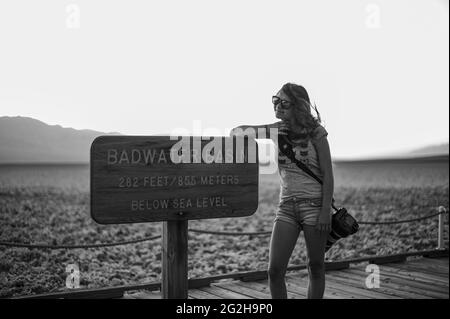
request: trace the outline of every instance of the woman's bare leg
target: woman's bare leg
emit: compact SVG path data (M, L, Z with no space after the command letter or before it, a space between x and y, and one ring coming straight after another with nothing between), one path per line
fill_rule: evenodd
M325 251L325 247L328 234L325 232L318 231L315 226L303 225L305 240L307 249L308 261L309 282L308 289L308 299L319 299L323 298L325 287L325 265L324 261Z
M296 244L300 229L296 226L287 222L281 221L277 221L274 223L270 245L268 274L270 291L273 299L287 299L287 293L285 281L285 274L288 263L293 250Z

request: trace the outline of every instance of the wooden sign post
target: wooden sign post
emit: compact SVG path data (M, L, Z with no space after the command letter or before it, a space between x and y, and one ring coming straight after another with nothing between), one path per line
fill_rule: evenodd
M182 220L180 221L170 221L164 222L163 227L162 268L162 284L161 289L163 299L188 299L188 258L187 254L188 250L188 220Z
M162 286L162 294L164 298L187 298L187 236L189 219L195 219L248 216L253 214L258 206L258 153L256 140L245 137L210 137L188 136L173 137L165 136L102 136L95 139L91 146L91 217L100 224L113 224L163 221Z

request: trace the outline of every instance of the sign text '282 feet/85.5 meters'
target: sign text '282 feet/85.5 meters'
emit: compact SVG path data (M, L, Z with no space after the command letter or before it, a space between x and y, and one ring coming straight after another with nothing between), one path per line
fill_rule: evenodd
M258 152L255 140L244 136L237 137L165 136L102 136L95 139L91 146L90 162L91 168L91 215L93 219L102 224L128 223L209 218L249 216L256 211L258 204Z

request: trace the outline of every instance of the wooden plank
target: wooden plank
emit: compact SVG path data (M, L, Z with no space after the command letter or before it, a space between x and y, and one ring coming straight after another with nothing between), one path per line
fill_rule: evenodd
M49 293L30 295L26 296L22 296L11 298L14 299L68 299L72 298L79 299L93 299L116 298L121 298L125 291L141 290L145 290L152 291L157 290L159 291L161 286L159 282L148 282L143 284L125 285L112 287L94 288L89 288L73 289L64 291Z
M248 281L240 283L244 285L247 287L251 288L260 292L271 296L270 289L267 281L261 281L247 282Z
M341 291L334 289L333 288L326 285L324 295L324 299L352 299L356 297L352 296L351 296ZM307 293L308 281L303 278L297 278L287 276L286 279L287 283L288 283L293 286L302 291L302 292L305 291L307 298Z
M160 292L158 291L138 291L140 292L125 293L123 297L123 299L161 299L162 297Z
M436 284L437 285L447 287L449 286L448 277L447 278L430 274L426 274L421 272L419 272L415 269L411 270L406 266L408 265L403 265L403 267L399 267L398 265L383 265L382 268L390 272L405 276L412 277L416 280L418 280L426 282L432 282Z
M362 286L352 281L347 280L340 277L333 276L326 276L327 283L333 286L353 294L359 294L364 295L372 299L398 299L411 298L411 296L400 295L392 293L392 291L384 289L370 289Z
M189 292L189 296L194 299L222 299L222 298L216 295L203 291L199 289L190 289Z
M326 279L325 283L326 287L329 287L335 290L339 290L348 295L352 295L359 299L387 299L393 297L389 295L363 287L351 285L346 281L343 282L341 279L337 279L332 277L326 272ZM303 278L293 277L296 279L301 279ZM329 273L335 273L334 271Z
M295 289L295 290L300 292L305 299L308 299L308 291L307 287L303 286L297 282L292 282L288 280L287 281L287 286L288 284L290 288ZM342 299L337 296L327 293L324 292L323 299Z
M269 290L267 281L266 280L267 285L266 285L263 287L255 285L252 285L252 283L239 281L234 281L233 283L240 286L245 287L254 291L258 292L259 295L260 293L261 298L259 299L270 299L272 298Z
M307 298L307 287L303 287L297 284L292 282L292 280L288 280L287 276L285 281L287 290L298 295L300 295L304 298Z
M444 277L448 277L448 271L446 272L442 270L437 269L431 266L418 263L409 263L404 265L410 269L415 269L416 271L428 274L432 274L436 276Z
M255 281L264 280L268 278L267 270L263 270L265 271L258 271L252 272L252 273L241 277L240 280L243 281Z
M420 261L421 262L433 264L436 264L444 266L448 266L449 262L449 258L448 256L442 257L430 257L420 256L416 256L408 259L409 261L418 262Z
M336 296L340 298L341 299L357 299L355 298L363 299L367 299L367 297L363 295L360 295L350 294L346 291L341 289L336 289L332 286L331 286L329 282L325 281L325 287L326 291L325 293L326 295L328 290L333 296L330 297ZM293 281L301 283L303 286L307 287L309 283L309 279L308 276L304 276L303 274L296 274L298 275L289 276L289 280L293 280Z
M211 278L207 278L189 279L188 277L188 288L191 289L195 289L201 287L209 286L212 281Z
M428 258L434 258L449 257L449 252L448 248L443 248L445 249L438 249L432 250L424 254L421 255Z
M431 283L427 283L415 281L410 278L401 277L395 274L388 273L387 271L382 271L380 268L380 285L388 282L391 284L397 284L403 288L413 292L420 292L420 293L431 297L440 299L444 298L448 298L448 288L441 288ZM357 275L365 276L368 274L362 270L356 269L350 269L345 272L347 273Z
M407 263L414 266L418 266L423 267L437 273L441 273L445 275L449 275L449 269L447 266L436 263L433 259L424 258L416 260L410 261Z
M441 280L443 279L448 280L448 274L444 274L431 271L428 268L424 267L420 267L415 265L405 264L406 265L402 265L396 266L400 269L403 269L404 271L420 273L423 276L421 277L440 278L435 280Z
M404 257L419 256L426 256L431 255L436 257L443 256L448 257L449 249L445 248L446 249L437 249L417 251L387 255L377 256L366 256L355 258L351 258L338 261L341 262L347 262L353 264L363 262L372 261L372 263L377 263L377 260L381 260L382 262L392 257L395 260L400 260Z
M423 293L415 288L410 286L405 282L401 284L395 282L392 277L387 276L383 276L381 273L380 278L380 288L375 289L381 289L381 286L386 288L390 288L394 290L398 290L409 294L418 295L423 295ZM359 273L356 269L350 270L350 269L341 272L337 275L348 280L355 280L360 283L364 285L366 279L369 274L361 270Z
M347 274L343 272L335 273L330 275L330 279L334 280L339 281L343 284L347 284L351 286L363 289L374 292L379 292L387 295L396 296L403 298L422 298L423 296L416 293L411 293L407 291L403 291L400 287L393 287L386 284L382 285L378 288L366 288L365 281L366 277L362 278L359 278L353 274Z
M333 289L340 290L348 294L356 296L359 299L400 299L400 297L387 294L383 292L377 291L372 290L374 289L369 289L352 285L345 281L338 280L334 277L326 276L326 285L333 288Z
M329 261L325 262L325 269L326 271L330 270L334 270L345 269L349 267L351 262L343 260L345 261ZM304 262L303 264L292 266L287 267L287 271L297 271L306 270L307 272L307 266Z
M77 289L50 293L14 297L13 299L46 299L50 298L54 299L61 298L112 298L121 297L124 291L145 289L148 290L160 290L161 284L158 282L151 282L147 283L101 288ZM256 273L255 277L258 277L262 271L251 271L249 272L234 272L228 274L189 279L188 281L189 287L194 287L207 285L211 282L223 279L237 279L252 275L252 273ZM448 273L444 274L430 273L423 273L423 268L413 268L406 263L396 263L394 264L387 264L386 266L403 271L415 273L415 275L425 279L430 278L441 281L448 282ZM428 250L404 253L400 254L408 257L415 256L425 256L430 254L434 256L431 260L439 260L438 258L444 261L448 260L448 249L442 249L438 250ZM359 263L363 263L374 258L373 256L364 256L366 257L353 258L340 261L333 261L329 263L340 263L344 261L352 264ZM304 264L299 268L304 269ZM293 266L295 269L299 266Z
M446 266L448 269L449 265L449 259L447 258L443 259L445 258L431 257L425 257L425 256L422 258L427 258L431 259L434 263L441 264L439 265Z
M217 275L200 278L192 278L188 280L189 287L196 288L204 286L209 286L213 282L226 279L239 279L245 281L253 281L264 280L263 273L267 274L267 270L258 270L254 271L233 272L221 275Z
M238 284L238 283L234 281L229 283L224 283L212 284L223 289L226 289L231 291L234 292L245 295L251 298L258 299L269 299L272 297L271 296L267 294L251 288L252 287L245 286L243 282L239 281L242 284Z
M406 261L406 256L402 255L393 255L389 256L376 256L371 259L368 260L369 263L374 264L382 264L398 262L402 262Z
M254 289L270 295L270 289L267 281L256 281L254 282L245 282L245 285ZM287 295L288 299L298 299L305 298L305 295L301 295L297 293L287 290Z
M328 281L330 282L326 282L325 293L327 293L327 292L339 297L339 299L374 299L373 294L369 297L368 296L359 294L359 291L355 289L345 290L340 286L337 285L333 282ZM383 298L378 298L381 299L385 299Z
M243 137L205 137L181 136L175 139L168 136L100 136L93 141L90 155L91 187L91 216L97 223L106 224L131 223L246 216L252 215L258 208L258 187L259 181L258 148L255 139Z
M380 272L390 276L396 276L405 279L419 282L424 283L431 283L441 288L448 288L449 284L447 279L421 273L415 272L407 271L403 269L383 265L382 268L380 265Z
M448 271L449 262L447 257L445 260L441 258L431 258L423 257L421 258L410 258L409 261L415 263L421 263L429 265L432 265L443 269L447 269Z
M325 271L335 270L346 269L350 267L350 263L346 261L337 261L333 262L325 262Z
M380 287L370 289L365 286L365 281L366 277L358 277L352 274L345 273L345 270L330 274L330 279L339 281L344 284L348 284L354 287L357 287L373 291L381 292L386 294L398 296L403 298L412 299L427 299L432 297L425 296L419 293L409 291L402 287L398 285L382 281L382 276L380 279Z
M391 271L395 273L409 274L409 277L421 281L434 284L435 285L448 287L449 284L448 279L448 274L442 274L438 273L426 272L422 269L418 269L417 267L407 264L399 266L395 265L386 268L387 271Z
M117 287L113 287L92 289L74 289L70 291L57 292L55 293L39 294L26 296L22 296L11 298L14 299L103 299L122 298L125 290L121 285Z
M225 289L221 288L217 286L211 285L210 287L206 287L198 288L198 289L218 296L224 299L252 299L252 298L243 294L238 293Z

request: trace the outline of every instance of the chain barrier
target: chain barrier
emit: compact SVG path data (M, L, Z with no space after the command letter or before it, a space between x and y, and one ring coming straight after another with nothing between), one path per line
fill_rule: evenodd
M80 249L97 248L117 246L144 242L161 238L161 235L156 235L137 239L117 242L109 243L90 244L78 245L55 245L33 244L8 242L0 241L0 246L29 248L42 249ZM407 223L429 219L442 214L447 214L448 210L444 210L429 215L416 218L393 221L357 221L361 225L389 225L394 224ZM217 235L234 236L253 236L270 235L273 231L245 232L235 232L213 231L197 229L189 229L189 232Z

